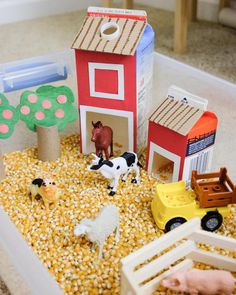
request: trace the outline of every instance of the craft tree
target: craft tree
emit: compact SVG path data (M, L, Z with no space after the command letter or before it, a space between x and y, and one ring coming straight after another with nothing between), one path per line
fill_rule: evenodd
M25 122L29 129L37 133L38 137L38 158L44 161L51 160L56 160L60 155L60 143L58 131L64 130L68 124L76 120L77 118L77 109L73 106L74 100L74 95L70 88L63 86L56 87L50 85L39 87L35 92L31 91L26 91L21 95L20 104L17 106L20 114L20 119Z
M19 118L17 110L12 106L9 103L7 99L4 95L0 93L0 139L5 139L9 138L12 134L14 130L14 127L17 122ZM0 180L4 178L5 174L1 150L0 151Z

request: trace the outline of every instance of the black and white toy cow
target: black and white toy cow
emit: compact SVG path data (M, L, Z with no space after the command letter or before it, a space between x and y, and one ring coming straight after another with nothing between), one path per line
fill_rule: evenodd
M133 178L131 182L134 183L138 183L140 174L139 167L142 167L138 160L137 154L133 152L126 152L119 157L109 160L103 160L102 156L100 157L99 157L94 154L93 153L94 159L89 167L88 165L88 170L95 171L99 171L105 178L112 179L108 188L111 189L109 195L112 196L116 193L117 188L119 179L122 174L123 176L121 180L125 182L127 177L129 173L135 171L136 175L135 178Z

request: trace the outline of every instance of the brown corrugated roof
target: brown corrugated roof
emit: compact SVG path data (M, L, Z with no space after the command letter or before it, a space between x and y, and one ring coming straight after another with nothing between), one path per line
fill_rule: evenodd
M169 98L167 98L161 102L155 111L150 117L149 119L154 122L170 129L178 133L183 135L187 135L196 122L200 119L204 112L203 110L197 108L185 103Z
M72 48L93 51L111 53L126 55L132 55L135 53L136 49L144 31L146 25L146 21L129 19L123 18L115 18L92 16L87 16L85 19L83 24L72 45ZM100 33L101 26L105 23L110 21L115 22L119 25L121 34L115 39L113 40L106 40L101 38Z

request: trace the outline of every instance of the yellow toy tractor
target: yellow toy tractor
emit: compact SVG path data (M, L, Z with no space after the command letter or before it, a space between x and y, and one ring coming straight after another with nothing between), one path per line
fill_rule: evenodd
M196 170L192 172L191 189L187 189L185 181L181 181L174 183L157 185L156 194L152 202L151 207L153 216L158 227L168 232L183 223L195 217L200 217L202 228L208 231L215 231L221 226L224 217L228 215L230 211L230 204L236 203L236 188L235 186L228 176L226 168L221 168L220 172L212 173L198 174Z

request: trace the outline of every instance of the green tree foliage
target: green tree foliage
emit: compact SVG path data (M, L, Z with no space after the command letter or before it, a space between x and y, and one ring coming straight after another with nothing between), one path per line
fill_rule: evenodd
M0 93L0 138L3 139L9 138L12 134L13 133L15 124L18 122L19 118L18 112L17 111L13 106L9 105L9 103L7 99L4 95Z
M74 101L74 97L73 93L70 88L66 86L62 86L56 87L49 85L38 88L35 92L26 90L28 91L23 92L20 99L20 103L17 108L19 112L21 120L25 122L28 128L33 131L36 131L36 125L47 127L57 125L59 131L64 130L68 124L76 120L78 114L77 110L73 105Z

